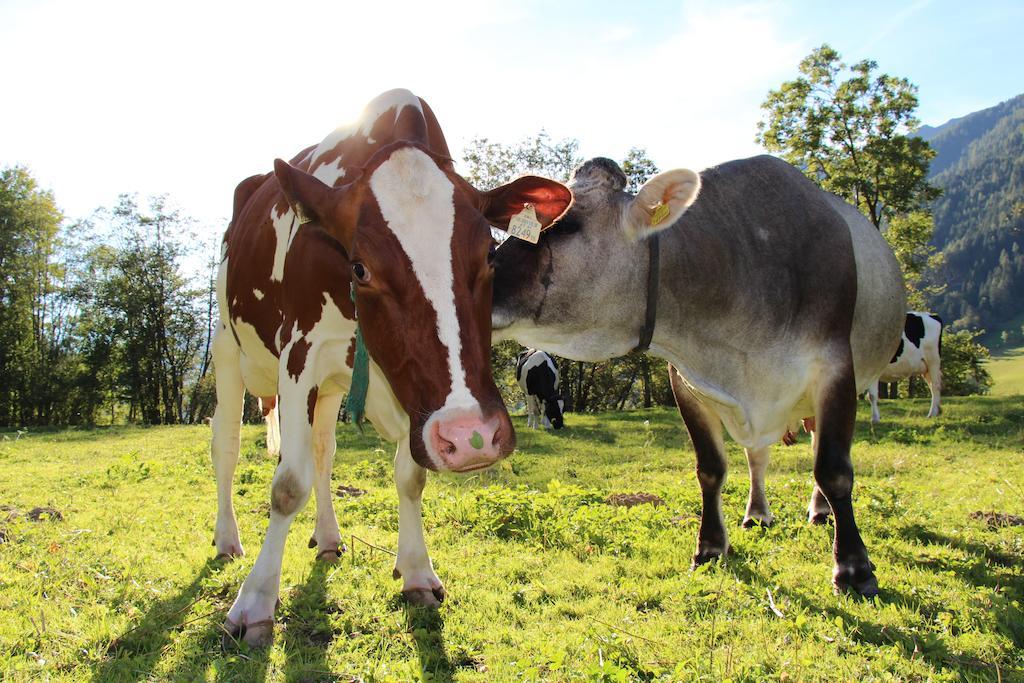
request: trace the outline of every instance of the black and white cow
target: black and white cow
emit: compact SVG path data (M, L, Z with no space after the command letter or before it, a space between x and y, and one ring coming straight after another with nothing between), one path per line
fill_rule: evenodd
M879 592L872 565L854 519L851 449L857 397L886 368L898 344L906 310L903 279L898 263L879 231L854 207L820 189L795 168L777 158L762 156L727 163L699 174L681 168L651 178L635 196L624 191L627 178L615 162L599 157L579 166L570 183L576 202L559 226L541 235L537 245L511 238L496 251L493 318L495 339L509 338L577 360L600 361L644 349L669 361L673 391L696 452L703 507L694 565L720 557L729 550L720 494L727 470L722 424L746 450L752 478L763 477L771 445L808 415L816 416L815 479L835 515L834 586L870 596ZM748 506L748 519L759 512Z
M538 349L528 349L519 354L516 367L516 380L526 396L528 418L527 423L528 428L537 428L540 424L546 429L560 429L564 426L563 417L564 402L559 393L560 379L556 365L550 355Z
M880 422L880 415L878 407L878 381L890 382L920 374L929 386L931 394L931 406L927 417L937 417L941 412L940 401L942 384L941 363L941 340L943 329L943 322L941 318L933 314L921 312L907 312L905 319L904 330L897 351L879 378L869 386L868 392L872 410L872 423L876 424Z

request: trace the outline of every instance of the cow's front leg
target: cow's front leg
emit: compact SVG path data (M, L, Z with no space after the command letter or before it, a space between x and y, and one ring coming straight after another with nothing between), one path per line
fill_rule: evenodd
M399 500L399 529L398 550L393 577L403 579L403 595L411 604L429 607L438 607L445 597L445 589L435 573L424 540L421 509L422 495L426 480L426 470L415 463L412 457L407 434L399 443L395 460L395 479Z
M693 565L697 566L722 556L728 552L728 539L721 504L721 488L725 480L727 467L721 421L704 407L683 384L675 369L670 364L669 369L671 385L679 410L689 433L697 457L697 477L702 491L702 513Z
M309 542L309 548L317 548L317 560L336 563L346 548L342 542L336 515L333 506L333 494L331 490L331 479L334 456L336 452L336 431L337 417L343 396L339 393L327 396L319 395L316 401L313 422L313 443L315 470L316 518L314 533Z
M283 556L286 538L292 521L307 501L313 484L314 474L311 415L306 409L308 396L317 388L288 380L280 386L281 428L282 435L281 458L272 481L270 519L264 542L254 565L244 582L228 614L224 627L226 632L225 645L240 638L252 646L266 646L272 642L274 613L278 597Z
M817 395L814 473L817 486L827 499L835 518L833 583L838 591L851 590L867 598L878 594L878 585L867 551L855 522L852 498L854 476L850 452L853 435L856 409L856 392L851 359L844 366L835 366L836 374L823 380Z
M746 449L746 453L750 477L750 488L746 512L742 525L745 529L759 525L767 527L773 525L774 519L765 492L765 475L769 462L770 446L756 450Z

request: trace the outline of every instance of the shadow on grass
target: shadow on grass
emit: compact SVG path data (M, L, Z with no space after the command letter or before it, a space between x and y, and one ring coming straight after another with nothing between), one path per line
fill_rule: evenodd
M340 608L336 601L329 599L327 585L328 572L335 566L316 561L313 565L307 580L292 592L288 600L288 608L279 618L279 633L283 632L283 639L286 661L284 672L286 681L332 681L338 678L329 669L327 654L336 632L330 622L330 615L339 613Z
M210 661L221 656L222 627L226 606L192 617L193 606L202 601L221 602L226 598L221 591L206 589L207 581L222 562L211 558L200 569L192 581L174 596L152 603L138 622L107 645L106 656L94 666L92 681L132 681L161 679L172 680L202 678L204 669ZM228 657L217 672L218 678L260 680L264 679L268 661L266 653L255 652L252 656ZM194 622L200 622L203 626L200 634L177 648L178 662L173 670L157 673L156 669L175 635Z
M439 610L412 606L405 603L408 628L414 639L424 679L440 683L449 683L452 679L454 668L447 652L443 634L444 622Z
M954 674L961 678L968 675L979 680L995 680L999 674L1007 681L1016 675L1024 676L1024 670L1008 669L1013 663L1002 662L998 673L995 662L960 656L950 650L943 634L921 631L914 627L884 625L853 614L844 607L843 601L822 601L799 591L779 589L776 599L783 594L803 611L826 615L830 620L840 616L844 624L843 631L845 637L853 641L878 647L898 645L906 657L923 659L938 674ZM1024 580L1017 572L1011 580L992 571L987 563L1010 569L1018 569L1024 566L1022 559L997 552L983 544L945 535L916 524L905 528L897 535L960 550L976 561L959 565L930 567L917 558L886 551L890 560L915 568L929 567L937 572L953 572L965 585L977 588L1002 588L1002 596L987 608L997 622L998 631L1010 637L1017 648L1024 647L1024 612L1019 605L1024 599ZM771 584L772 577L758 570L755 554L733 548L719 570L726 572L746 585L757 586ZM930 621L950 607L887 587L883 583L879 597L880 603L899 605L913 611ZM831 564L831 558L822 558Z

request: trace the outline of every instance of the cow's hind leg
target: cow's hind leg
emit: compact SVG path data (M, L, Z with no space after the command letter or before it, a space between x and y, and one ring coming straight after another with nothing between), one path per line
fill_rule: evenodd
M539 413L538 400L532 395L527 395L526 401L527 405L527 427L535 430L538 426L538 417Z
M688 431L696 453L697 465L697 475L702 494L702 513L693 565L697 566L724 555L728 549L728 540L721 505L721 488L725 480L727 468L721 422L697 401L683 384L674 367L670 365L669 370L671 386L680 412Z
M279 591L282 561L287 535L294 518L307 502L314 481L314 466L312 454L312 410L305 410L310 397L315 400L316 387L305 381L293 381L282 375L280 395L282 438L281 458L272 481L270 518L265 538L254 566L245 580L228 614L225 624L225 646L240 639L253 646L266 646L272 642L274 613Z
M765 492L765 474L770 460L770 446L755 450L746 449L746 453L750 477L750 488L746 512L742 525L745 528L751 528L757 525L766 526L772 526L774 519Z
M847 349L843 361L825 365L833 373L821 380L816 398L816 410L817 424L815 450L814 473L817 486L827 499L835 518L833 583L838 591L851 590L868 598L878 594L878 587L868 555L855 521L852 500L854 476L850 452L853 436L857 398L852 363Z
M871 424L880 424L880 415L878 403L879 385L879 381L875 379L869 386L868 393L871 409Z
M347 548L342 542L336 515L333 506L333 495L331 489L331 479L333 462L337 447L336 438L337 417L343 396L339 393L327 396L319 395L314 412L313 431L313 443L315 470L316 520L314 533L309 542L309 548L318 548L317 559L328 562L336 562Z
M426 480L426 470L413 461L407 434L399 443L395 460L395 480L399 498L399 529L398 550L393 576L403 579L403 595L410 604L436 608L445 597L445 589L434 571L424 540L421 508L423 491Z
M822 525L826 524L832 511L828 501L816 482L813 487L808 506L808 522L813 525ZM811 440L812 452L817 453L817 440L816 431L812 428L807 430L811 433Z
M923 376L929 387L931 395L931 404L928 417L938 417L941 413L941 387L942 383L940 366L937 359L933 364L929 364Z
M218 510L213 539L218 558L231 558L243 555L244 551L240 539L232 499L233 478L239 456L241 419L245 391L240 368L240 351L232 335L221 325L215 336L212 346L217 402L212 424L211 456L217 483Z
M265 421L266 429L266 442L268 457L277 458L280 454L280 434L279 413L277 407L277 396L259 397L259 405Z

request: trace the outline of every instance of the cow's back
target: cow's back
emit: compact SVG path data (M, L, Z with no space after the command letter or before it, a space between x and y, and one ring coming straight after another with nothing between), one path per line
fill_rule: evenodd
M858 386L864 386L885 367L898 341L903 311L903 288L897 264L884 240L856 210L818 188L792 166L771 156L734 161L702 172L702 194L677 224L662 233L662 283L653 350L673 362L693 391L714 407L734 437L748 447L757 448L777 440L794 418L812 414L811 396L822 365L843 362L843 349L851 349Z

